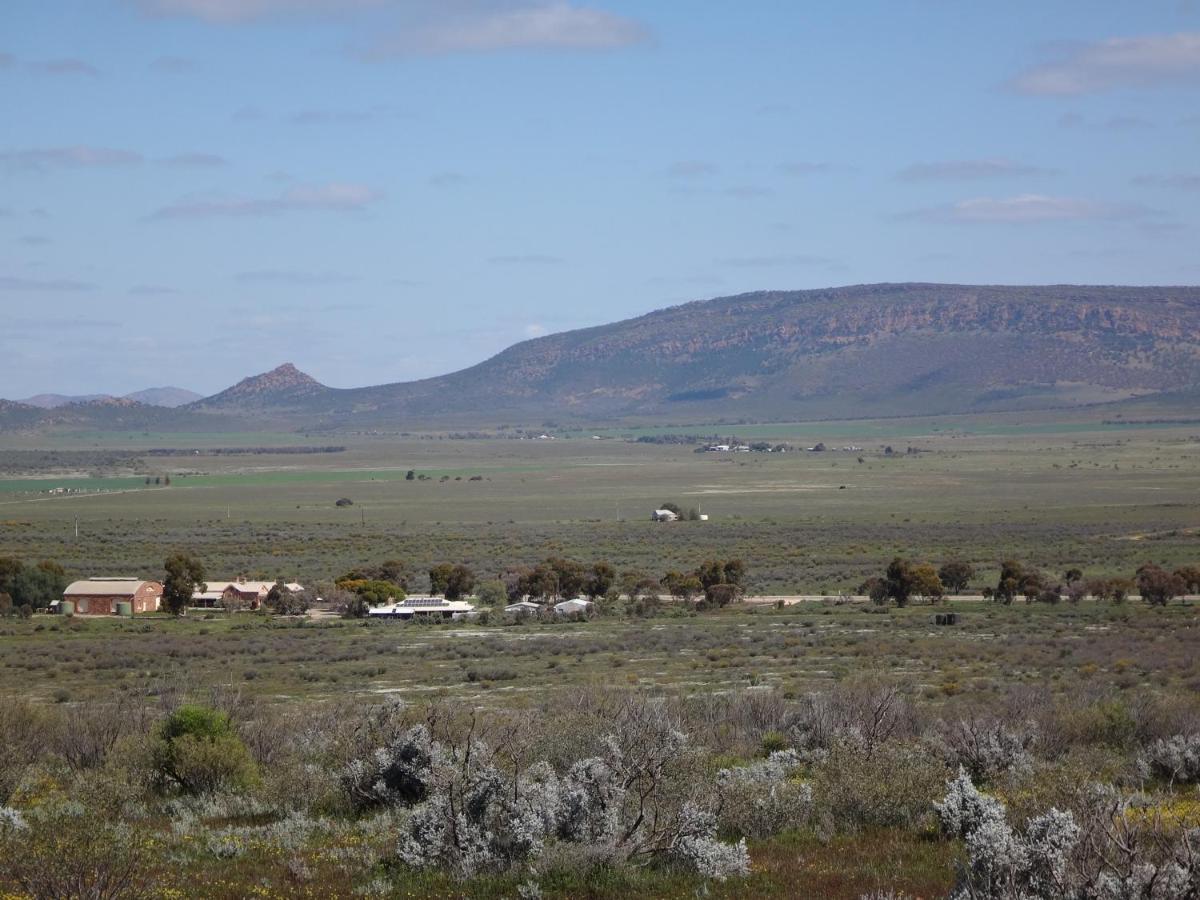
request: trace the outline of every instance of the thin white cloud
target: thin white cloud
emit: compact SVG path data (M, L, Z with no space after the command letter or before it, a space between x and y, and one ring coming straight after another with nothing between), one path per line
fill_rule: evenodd
M178 73L191 71L199 67L196 60L187 57L171 56L162 56L156 58L149 63L149 68L155 71L167 73Z
M1140 218L1153 212L1141 206L1117 205L1076 198L1024 194L1005 198L973 198L945 205L916 210L901 214L898 218L939 223L964 224L1025 224L1070 221L1097 220L1124 220Z
M549 334L548 329L543 325L539 323L529 323L523 327L523 332L526 338L532 339Z
M0 276L0 290L22 292L72 292L87 291L95 289L96 285L90 283L66 279L32 279L16 276Z
M128 288L128 294L136 296L161 296L179 294L178 290L169 286L154 284L138 284Z
M291 115L288 120L291 124L305 125L346 124L370 121L378 112L363 110L313 109L302 109Z
M823 161L794 161L784 163L779 166L780 173L792 176L805 176L817 174L826 174L834 171L840 167L832 163Z
M431 186L443 188L454 187L461 185L469 180L467 176L459 172L453 171L446 171L433 174L429 177L428 182Z
M234 122L248 122L261 121L266 118L266 114L260 107L249 105L240 108L233 113L231 117Z
M333 14L351 12L385 5L386 0L132 0L145 13L152 15L192 18L215 24L231 24L290 14Z
M681 160L672 163L666 170L667 175L674 178L699 178L714 175L718 172L718 167L712 162L701 160Z
M905 181L971 180L1005 177L1053 174L1054 170L1001 158L991 159L955 160L915 163L900 171L897 177Z
M772 195L773 191L769 188L758 185L734 185L724 189L723 193L728 196L740 199L754 199Z
M365 209L382 198L382 193L365 185L344 183L331 183L323 185L293 187L276 196L263 198L227 197L184 199L161 208L150 215L151 220L189 219L219 217L246 217L265 216L291 212L316 211L355 211Z
M313 272L290 270L254 270L237 273L234 277L237 282L249 284L281 284L291 286L320 286L350 283L357 280L355 276L336 272Z
M363 58L374 59L419 54L441 54L531 49L601 50L630 46L648 41L649 33L642 24L620 15L559 0L547 3L533 3L519 7L444 13L369 44L362 52Z
M488 262L497 265L557 265L563 263L564 259L557 256L541 254L520 254L518 255L510 255L496 256L489 258Z
M1099 131L1124 132L1140 131L1154 128L1154 123L1142 117L1131 115L1116 115L1103 119L1094 120L1088 119L1078 113L1068 112L1058 117L1058 126L1070 129L1085 129Z
M212 168L225 166L229 163L225 158L216 154L204 152L186 152L164 158L162 162L167 165L181 167L191 167Z
M80 145L66 147L38 148L16 150L0 151L0 161L11 166L35 169L81 167L107 167L137 164L143 161L142 155L133 151L118 149Z
M1045 62L1031 67L1015 76L1009 83L1010 88L1019 93L1031 95L1077 95L1129 88L1145 88L1200 81L1200 32L1183 32L1175 34L1112 38L1092 43L1062 44L1052 48Z
M1136 175L1132 180L1133 184L1146 187L1162 187L1180 190L1200 190L1200 174L1186 174L1152 175Z
M780 254L772 255L737 257L733 257L717 260L720 265L738 268L764 268L790 266L828 266L835 265L836 261L826 256L807 254Z
M39 73L51 75L83 76L95 78L100 76L100 71L93 65L83 60L76 58L63 58L29 63L30 68Z

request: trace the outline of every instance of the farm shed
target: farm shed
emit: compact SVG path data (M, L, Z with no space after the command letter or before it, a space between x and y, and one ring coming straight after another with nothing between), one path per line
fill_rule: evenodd
M129 602L133 614L157 611L159 607L163 585L159 582L127 577L95 578L73 582L64 591L63 600L72 602L76 613L80 615L112 615L118 612L118 602Z
M474 611L474 606L466 601L451 601L438 597L410 597L399 603L370 608L367 614L373 618L391 618L410 619L417 616L446 618L461 617Z
M573 598L561 602L555 605L554 609L557 614L563 615L577 613L586 613L591 609L593 605L592 601L580 598Z
M511 614L522 613L534 614L540 612L542 608L540 604L526 600L522 600L515 603L505 606L504 611Z
M652 515L653 520L659 522L672 522L679 519L679 515L673 511L668 509L655 509Z

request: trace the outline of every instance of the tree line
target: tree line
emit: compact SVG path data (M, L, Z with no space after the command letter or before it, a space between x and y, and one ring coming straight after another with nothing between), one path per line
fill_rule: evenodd
M1008 605L1021 595L1028 602L1057 603L1063 600L1078 602L1088 597L1122 603L1134 591L1150 605L1164 605L1172 599L1200 591L1200 566L1185 566L1169 572L1153 562L1138 567L1133 578L1087 578L1079 568L1068 568L1059 579L1015 559L1004 559L1000 565L1000 572L996 585L981 587L983 598ZM960 594L976 576L975 568L962 560L952 560L937 568L926 562L916 563L898 555L889 564L882 575L868 578L858 590L880 606L892 602L901 607L906 606L915 598L937 603L949 593Z

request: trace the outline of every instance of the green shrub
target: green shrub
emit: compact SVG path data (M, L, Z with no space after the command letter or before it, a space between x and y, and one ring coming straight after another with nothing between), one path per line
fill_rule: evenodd
M185 705L177 709L160 726L154 752L153 764L157 775L165 782L188 794L208 793L221 789L245 789L257 780L256 767L247 748L235 731L225 713L199 706Z
M825 827L830 831L854 830L862 828L915 827L927 818L934 802L943 792L950 771L939 761L915 746L906 746L889 743L868 754L856 748L840 745L832 749L825 761L816 768L812 782L815 807L824 818Z

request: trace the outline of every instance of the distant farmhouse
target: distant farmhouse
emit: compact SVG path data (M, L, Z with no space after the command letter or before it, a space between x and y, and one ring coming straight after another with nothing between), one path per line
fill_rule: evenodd
M73 582L65 589L60 611L83 615L110 615L154 612L159 608L163 587L162 583L129 577L94 578Z
M209 608L224 606L235 608L242 607L253 609L259 608L274 585L275 581L252 581L242 579L235 581L211 581L206 583L203 591L198 589L193 594L192 607ZM302 591L304 586L296 582L284 585L294 593Z
M657 509L653 511L652 517L653 521L660 522L673 522L679 520L679 514L669 509Z
M454 618L465 618L476 610L471 603L459 600L448 600L438 597L409 597L401 602L370 608L368 612L369 618L387 618L410 619L421 617L449 619Z

